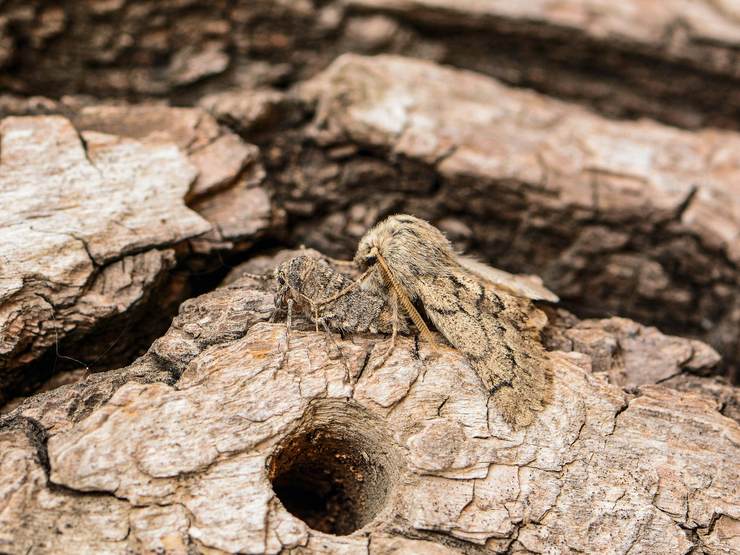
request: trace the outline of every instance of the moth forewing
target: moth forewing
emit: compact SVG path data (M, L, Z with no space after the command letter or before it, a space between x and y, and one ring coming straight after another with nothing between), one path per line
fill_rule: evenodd
M460 263L450 244L441 232L425 221L408 215L396 215L388 218L369 231L360 242L354 261L362 268L378 264L387 288L400 292L399 299L407 298L413 312L402 302L403 307L415 321L414 313L421 319L412 302L418 302L430 320L452 345L466 356L484 384L504 418L515 428L531 424L537 412L543 409L550 396L551 384L549 360L539 337L539 323L542 319L529 299L510 293Z
M558 302L560 297L545 287L537 277L525 275L516 275L497 268L494 268L469 256L457 254L456 258L457 262L465 269L496 286L504 288L514 295L528 298L532 300L541 300L551 302Z

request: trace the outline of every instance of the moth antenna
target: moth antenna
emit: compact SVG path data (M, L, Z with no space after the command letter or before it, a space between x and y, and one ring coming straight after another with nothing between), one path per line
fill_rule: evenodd
M353 267L354 269L355 265L354 261L350 260L343 260L330 257L324 257L332 264L338 266Z
M270 280L274 279L274 276L272 272L268 272L270 273L261 274L245 273L241 274L241 277L247 277L258 280Z
M433 345L436 344L433 335L419 313L403 290L395 277L391 272L389 267L383 256L375 248L376 254L376 258L381 267L382 273L385 279L395 292L402 306L419 330L422 336Z

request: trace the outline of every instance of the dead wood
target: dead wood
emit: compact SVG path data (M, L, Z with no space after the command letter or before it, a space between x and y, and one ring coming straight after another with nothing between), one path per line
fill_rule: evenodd
M168 551L271 553L282 552L431 553L536 552L546 550L616 553L632 549L656 553L697 552L730 553L738 548L736 529L740 508L737 493L740 428L737 421L720 414L721 402L710 395L645 383L626 391L610 382L618 365L630 376L632 360L658 359L681 375L711 359L707 347L692 341L668 337L625 320L582 322L564 312L552 313L548 341L573 351L550 351L555 370L554 402L529 429L514 433L486 401L487 397L474 371L457 351L442 346L437 354L405 337L383 368L368 370L386 344L381 336L335 337L345 360L322 332L294 331L287 357L283 357L285 325L264 323L272 309L272 293L243 278L185 304L170 330L135 364L30 398L2 420L0 487L0 549L12 553ZM622 361L606 358L589 335L617 345ZM347 382L344 363L352 369ZM712 378L692 377L705 384Z

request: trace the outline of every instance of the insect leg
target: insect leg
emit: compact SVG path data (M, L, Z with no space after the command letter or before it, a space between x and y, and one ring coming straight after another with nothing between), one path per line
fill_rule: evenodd
M286 304L286 296L282 292L278 292L275 296L274 308L269 317L268 322L273 323L275 322L280 312L285 308Z
M321 324L325 331L325 332L332 344L339 354L339 356L345 370L345 374L346 382L344 383L349 383L351 377L351 373L346 359L340 347L334 338L332 333L329 328L325 320L322 317L320 320Z
M278 311L279 313L279 308L276 306L271 313L268 320L268 323L274 323L277 317Z
M374 367L378 368L384 365L388 358L392 353L395 347L396 343L398 328L398 321L400 317L398 303L398 298L394 290L390 290L389 301L392 313L392 333L389 346L380 358L380 361L375 364Z

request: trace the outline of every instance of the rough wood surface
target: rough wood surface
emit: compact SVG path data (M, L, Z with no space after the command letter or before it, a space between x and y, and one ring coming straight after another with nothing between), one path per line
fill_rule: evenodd
M197 173L174 144L146 145L136 141L92 131L79 133L68 119L51 117L7 118L0 123L0 262L0 390L22 377L12 370L37 359L44 351L70 334L87 332L99 322L126 311L141 300L176 260L171 246L210 229L210 224L184 206L182 199Z
M257 282L245 277L185 304L169 332L141 359L128 368L96 375L27 400L0 423L0 551L11 553L122 553L133 551L277 553L281 552L418 553L539 552L543 550L620 553L630 549L655 553L699 552L730 553L738 549L740 425L719 413L720 403L710 396L647 384L626 392L610 383L612 366L589 341L586 349L561 338L583 336L583 329L602 337L630 331L628 340L617 339L625 361L649 357L692 370L706 363L708 348L691 341L663 336L630 322L581 322L563 312L554 313L550 336L574 352L550 352L556 370L554 402L529 429L513 433L491 406L474 371L460 354L444 346L437 354L405 337L383 368L366 370L385 347L383 337L359 336L346 340L311 331L294 331L285 357L285 325L264 323L273 309L272 293L254 288ZM284 480L299 480L306 468L337 473L347 489L354 483L360 489L328 510L329 519L313 514L305 518L317 528L342 525L339 514L353 515L344 525L364 527L343 537L316 531L284 509L292 500ZM352 478L335 462L355 455ZM692 355L671 358L671 352L684 350ZM658 344L674 345L667 353Z
M646 121L617 122L538 94L508 87L484 76L402 57L345 55L300 90L315 109L310 126L292 136L281 132L264 149L268 171L276 185L281 203L296 222L292 232L300 241L337 256L348 257L367 228L388 213L403 212L420 215L444 230L458 247L481 254L495 265L516 272L540 274L549 288L587 313L590 307L652 323L672 332L696 334L716 346L732 366L740 359L736 338L740 330L740 157L740 134L715 130L688 132Z
M738 50L740 26L737 4L729 0L665 1L632 0L615 3L592 0L540 1L341 0L323 2L267 0L196 2L156 2L149 0L83 1L54 4L13 0L0 7L0 88L20 94L62 94L81 93L121 96L171 95L190 102L196 95L230 86L280 85L310 76L344 51L363 53L393 52L484 72L509 82L584 102L608 114L624 117L647 114L683 126L714 125L737 128L740 109Z
M733 555L740 552L740 390L720 375L740 375L740 14L734 0L568 0L525 2L506 0L217 0L213 2L132 0L40 2L0 1L0 554L297 554L670 553ZM507 271L539 275L565 302L539 305L550 320L541 334L554 375L553 399L529 427L512 430L467 359L438 336L435 350L403 327L393 354L385 360L390 338L366 323L352 333L319 331L294 302L293 330L286 330L272 279L256 279L297 254L349 258L369 226L398 211L430 219L460 249ZM367 289L342 298L345 305L368 293ZM341 282L329 265L322 276Z
M49 374L45 367L55 365L57 359L39 369L26 367L70 336L75 345L63 344L61 361L74 364L76 358L105 363L100 356L115 357L110 345L123 350L139 341L134 322L157 304L157 298L176 299L187 294L187 288L172 279L176 251L167 248L189 240L188 256L246 250L268 233L277 234L285 218L262 183L264 176L257 148L220 126L213 117L199 108L175 108L152 104L133 105L46 101L43 109L69 117L6 118L3 122L0 203L10 208L2 214L0 265L0 314L4 315L0 331L0 391L29 378L28 373ZM83 339L89 330L95 330L98 345L84 345ZM27 102L17 107L20 112L32 112L37 103ZM202 218L183 205L184 199Z
M270 193L263 185L265 174L260 158L258 146L244 142L239 136L220 126L210 114L200 108L179 108L153 104L129 105L100 105L94 104L75 109L68 109L76 126L82 130L93 130L137 139L148 143L173 142L185 153L198 172L198 176L189 189L187 195L188 205L211 223L212 229L208 233L190 241L192 249L204 255L214 250L243 250L250 247L267 233L275 234L284 221L282 211L274 205Z

